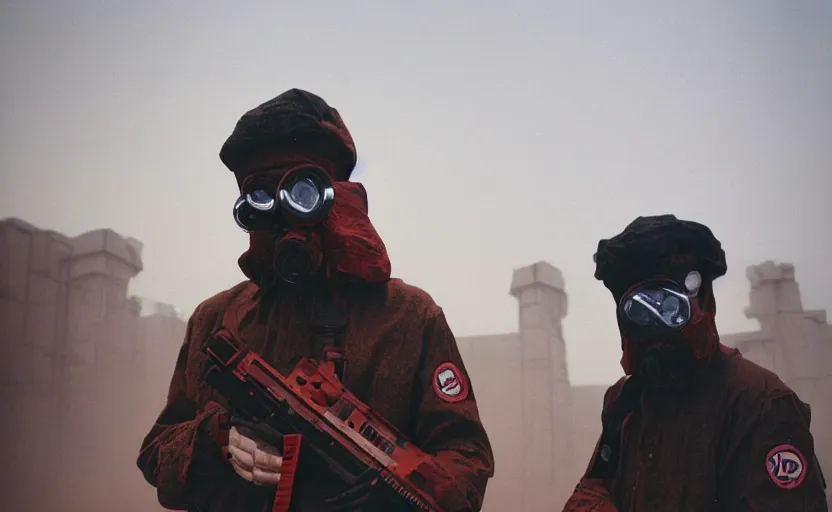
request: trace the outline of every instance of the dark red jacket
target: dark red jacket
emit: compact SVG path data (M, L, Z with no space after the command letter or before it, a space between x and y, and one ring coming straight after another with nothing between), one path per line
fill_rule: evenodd
M612 481L583 479L565 507L564 512L827 512L824 478L815 455L813 438L810 432L810 409L775 374L743 358L737 350L719 354L687 396L659 400L649 395L643 395L639 408L625 421L621 461ZM604 411L617 399L625 379L608 389L604 399Z
M458 368L462 379L468 379L453 335L442 312L426 292L395 279L381 284L357 284L345 291L349 318L344 344L348 366L344 381L350 390L404 432L416 445L435 455L452 477L437 500L451 511L480 511L488 479L493 475L494 461L490 444L480 420L474 394L469 390L466 399L457 402L445 400L434 384L436 369L447 362ZM224 406L223 401L199 379L206 359L201 349L208 335L219 326L226 308L233 300L242 317L237 327L244 342L285 375L301 357L311 356L310 304L288 292L279 294L273 299L258 298L255 285L245 282L200 304L189 321L186 336L175 367L166 406L142 444L138 465L147 481L157 488L159 502L168 509L207 512L246 512L267 510L273 498L273 488L255 486L238 477L222 454L217 440L218 414ZM292 511L313 512L327 510L322 500L342 490L344 484L302 453L293 496Z

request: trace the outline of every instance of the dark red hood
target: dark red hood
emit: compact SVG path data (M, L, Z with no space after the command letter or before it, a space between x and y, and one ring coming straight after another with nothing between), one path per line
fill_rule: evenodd
M232 133L221 148L220 159L236 176L239 185L254 169L248 168L251 161L264 155L311 154L324 157L333 162L333 180L338 181L347 181L356 164L357 156L354 141L338 111L317 95L298 89L291 89L249 111L240 118Z
M329 270L368 281L387 281L390 277L390 263L384 244L367 216L367 194L362 184L348 182L357 160L355 144L339 113L318 96L298 89L292 89L242 115L220 152L221 161L234 173L240 188L251 180L271 180L275 187L284 174L293 168L304 165L320 166L333 179L336 192L335 202L321 233L322 249ZM239 259L239 264L246 276L260 284L273 282L275 246L279 241L273 232L251 232L249 248Z

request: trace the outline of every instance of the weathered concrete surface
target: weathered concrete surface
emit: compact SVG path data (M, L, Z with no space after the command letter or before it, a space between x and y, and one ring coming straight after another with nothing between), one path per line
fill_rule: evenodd
M4 355L0 359L0 392L8 414L2 423L3 491L0 495L0 510L134 511L159 509L151 489L144 484L134 464L138 446L164 400L167 383L173 363L184 332L184 321L165 310L142 317L140 300L127 295L128 282L142 270L141 243L108 230L92 231L73 238L39 229L15 218L0 222L0 333Z

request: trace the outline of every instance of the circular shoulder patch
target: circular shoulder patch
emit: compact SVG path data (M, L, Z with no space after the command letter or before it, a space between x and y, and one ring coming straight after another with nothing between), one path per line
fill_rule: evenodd
M459 402L467 398L469 391L469 386L467 381L460 370L451 362L446 362L437 366L433 379L433 387L435 392L440 399L452 403Z
M806 460L802 453L797 448L792 445L786 444L775 446L768 454L766 460L767 470L770 477L774 484L784 489L792 489L798 487L803 481L805 477L806 465Z

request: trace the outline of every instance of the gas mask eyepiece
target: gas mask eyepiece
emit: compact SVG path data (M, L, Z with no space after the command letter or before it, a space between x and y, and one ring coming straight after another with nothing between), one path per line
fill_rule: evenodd
M276 208L276 199L264 190L255 190L251 192L241 195L235 202L233 209L234 220L240 228L247 232L252 231L268 229L274 227L275 223L274 213Z
M315 167L303 167L295 170L285 175L277 190L278 203L282 213L290 223L299 224L314 224L319 222L328 215L333 205L335 194L330 178L323 170Z
M682 287L670 281L654 281L646 282L625 294L620 303L620 314L638 327L654 327L662 329L678 330L685 326L691 319L691 298L696 296L701 285L701 276L697 271L688 272Z
M257 189L243 194L234 202L233 215L238 226L246 232L274 229L283 224L280 219L291 225L311 225L320 222L327 216L333 205L335 194L331 181L324 170L313 167L303 167L291 171L285 175L274 193L261 189Z

